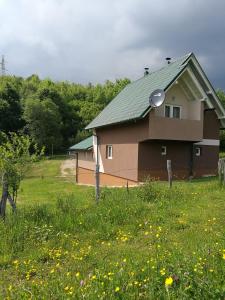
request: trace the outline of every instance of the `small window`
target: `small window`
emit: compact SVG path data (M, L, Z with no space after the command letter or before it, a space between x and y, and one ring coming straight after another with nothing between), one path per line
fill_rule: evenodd
M108 159L112 159L112 145L107 145L106 148L106 158Z
M167 105L165 107L165 117L166 117L170 118L170 114L171 106Z
M181 108L180 106L166 105L165 106L165 117L170 118L176 118L180 119L181 117Z
M180 119L180 107L176 106L174 106L173 109L173 118L177 118Z
M195 155L197 156L201 156L201 148L200 147L196 147L195 150Z
M162 146L161 149L161 155L166 155L167 153L167 147L166 146Z

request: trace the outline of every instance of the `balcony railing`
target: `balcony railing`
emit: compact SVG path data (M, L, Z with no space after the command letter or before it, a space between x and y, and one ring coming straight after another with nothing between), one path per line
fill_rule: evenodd
M202 140L203 136L203 124L202 120L197 120L179 119L169 118L150 115L149 122L149 139L156 139L171 140L194 141L198 141Z

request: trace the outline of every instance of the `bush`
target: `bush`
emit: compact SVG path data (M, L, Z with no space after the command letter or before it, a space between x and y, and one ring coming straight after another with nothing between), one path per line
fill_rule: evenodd
M174 186L170 188L166 185L152 180L154 179L149 179L145 181L145 183L138 189L137 196L137 197L143 201L152 203L160 201L164 201L164 202L168 201L184 199L187 195L183 189L176 186Z
M151 202L155 202L160 199L162 198L162 187L160 187L158 183L149 178L144 183L138 190L137 194L138 198L142 200L142 201Z

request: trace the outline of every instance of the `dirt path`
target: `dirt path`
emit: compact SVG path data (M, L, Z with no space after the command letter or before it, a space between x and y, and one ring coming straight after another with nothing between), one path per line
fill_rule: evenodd
M61 177L68 177L75 176L76 169L75 165L76 167L76 160L74 159L68 159L64 161L63 161L60 167L61 173Z

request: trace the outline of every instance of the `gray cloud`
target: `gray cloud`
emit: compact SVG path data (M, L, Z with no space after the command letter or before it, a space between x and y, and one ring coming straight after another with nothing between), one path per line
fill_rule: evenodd
M176 57L194 51L212 82L216 88L220 87L225 89L225 60L224 56L225 48L225 0L175 0L171 1L161 0L112 0L37 0L0 0L0 31L1 35L0 52L5 54L7 61L7 67L10 73L15 75L28 76L33 73L39 74L42 78L50 77L56 80L68 80L85 83L90 82L102 82L107 79L113 79L125 76L134 79L142 76L144 66L158 66L164 63L164 57L169 56Z

